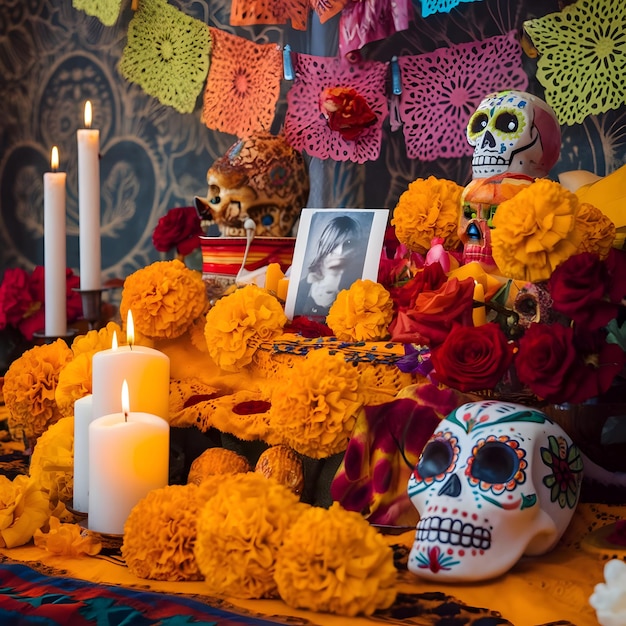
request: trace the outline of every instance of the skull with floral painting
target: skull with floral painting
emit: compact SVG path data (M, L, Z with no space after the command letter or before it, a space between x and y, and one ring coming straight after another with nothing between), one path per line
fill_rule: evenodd
M308 172L302 155L287 144L283 137L262 132L238 141L229 148L225 155L216 160L207 172L208 193L206 198L195 197L195 206L202 220L216 224L222 237L246 237L244 224L249 217L255 224L254 236L277 237L289 236L308 198L309 188Z
M464 189L461 196L461 204L457 234L463 245L463 263L478 262L487 273L497 273L497 267L492 255L491 238L492 221L499 204L511 198L528 185L532 183L534 179L522 174L515 174L506 173L484 178L478 178L471 181Z
M482 178L505 173L519 173L536 178L545 177L560 157L561 135L559 122L550 106L539 97L521 91L507 90L486 96L471 117L466 130L467 139L474 148L472 163L473 178Z
M495 401L480 401L461 405L443 421L424 448L408 484L408 494L420 517L408 564L409 570L420 577L443 582L484 580L503 574L515 565L521 557L544 554L555 546L570 522L579 498L582 476L582 459L579 451L567 434L540 411L517 404Z

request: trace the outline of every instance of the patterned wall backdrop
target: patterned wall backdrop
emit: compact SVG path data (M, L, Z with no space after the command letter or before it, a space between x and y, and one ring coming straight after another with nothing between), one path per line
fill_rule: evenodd
M152 244L152 232L159 218L173 207L191 205L194 196L206 194L205 170L235 141L236 136L209 129L201 120L202 95L191 113L181 113L144 92L141 87L124 79L118 68L127 39L128 24L134 15L129 0L123 0L119 19L110 27L72 6L72 0L3 0L0 4L0 269L17 266L29 269L43 263L43 173L49 169L50 147L59 146L61 171L67 171L67 264L78 274L77 129L83 127L83 104L89 98L94 108L94 128L100 129L102 260L104 278L123 277L159 257ZM309 207L393 207L411 180L433 174L465 184L471 178L469 157L418 159L408 157L405 135L385 119L379 158L361 164L310 158L311 190ZM414 1L414 14L408 29L366 46L362 51L363 59L388 63L393 56L419 55L520 30L524 21L559 11L568 3L555 0L462 2L448 11L422 17L421 2ZM306 32L283 25L236 27L230 25L230 0L170 0L169 5L200 22L257 43L289 44L294 52L337 57L339 15L323 23L312 13ZM581 123L563 127L562 155L553 173L583 168L605 176L626 161L626 106L608 112L586 117ZM283 125L287 109L286 96L293 83L283 80L271 130L276 133ZM528 77L528 91L544 96L536 76L538 59L523 55L523 68ZM438 111L445 111L444 100L454 97L441 85L441 101L433 103ZM366 0L373 10L386 3ZM429 105L426 101L420 114L425 115ZM468 90L474 78L466 76ZM480 57L473 59L480 71Z

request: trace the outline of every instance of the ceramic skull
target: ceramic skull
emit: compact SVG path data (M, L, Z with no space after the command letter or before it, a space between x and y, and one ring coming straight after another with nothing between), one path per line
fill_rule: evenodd
M310 191L308 172L302 155L288 145L282 136L275 136L269 133L260 133L238 141L228 149L225 155L216 160L207 172L208 193L206 198L195 197L196 209L203 220L214 222L223 236L234 237L246 236L244 222L248 217L256 223L255 236L288 237L301 211L305 205Z
M499 204L511 198L526 186L532 183L534 179L522 174L505 173L485 178L478 178L471 181L464 189L461 196L461 204L457 234L463 245L463 263L478 262L487 273L496 271L497 267L492 255L491 238L492 220Z
M524 555L539 555L553 549L568 525L578 501L582 477L582 460L578 449L562 429L541 412L521 405L496 401L481 401L461 405L444 420L424 448L408 484L408 494L420 517L409 559L409 570L422 577L440 581L470 581L487 579L505 573Z
M521 91L507 90L486 96L471 117L466 130L467 139L474 150L472 161L473 178L482 178L506 172L525 174L534 178L546 176L557 161L560 153L561 135L558 119L549 105L536 96Z

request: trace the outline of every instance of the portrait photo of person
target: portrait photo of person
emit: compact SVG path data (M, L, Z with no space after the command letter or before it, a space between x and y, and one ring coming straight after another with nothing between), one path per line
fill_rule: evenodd
M286 306L287 316L302 316L323 321L340 291L348 288L358 279L368 277L376 281L381 247L387 219L376 212L381 211L387 215L387 210L323 209L304 209L297 238Z

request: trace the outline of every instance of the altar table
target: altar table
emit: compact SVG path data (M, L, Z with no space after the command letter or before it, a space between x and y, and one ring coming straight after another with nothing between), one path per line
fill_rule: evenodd
M420 580L404 569L399 569L397 602L389 609L369 617L346 617L292 609L280 600L249 600L209 597L201 582L163 582L140 579L129 573L118 554L71 558L55 556L33 545L0 550L0 624L65 624L53 621L34 621L34 616L44 611L33 598L42 596L44 592L25 594L22 588L12 590L12 582L23 576L35 578L43 591L52 591L54 600L66 593L64 610L70 610L69 604L97 597L103 610L123 612L115 602L126 603L142 613L141 621L126 620L123 624L212 624L230 626L280 624L318 626L370 626L381 624L416 626L456 625L492 626L511 623L517 626L560 625L592 626L598 623L588 600L596 584L603 581L603 567L608 559L626 557L626 550L589 540L602 532L589 533L605 528L626 514L626 506L582 503L578 508L572 523L557 548L545 556L524 558L508 573L492 581L470 584L438 584ZM413 539L413 531L399 535L386 535L397 556L405 555ZM69 589L74 590L73 578L98 584L77 599L55 578L70 579ZM178 603L175 621L157 618L152 606L161 607ZM14 622L3 620L3 613L21 606L24 621ZM76 624L117 623L113 612L107 622L85 621ZM104 602L110 584L118 595ZM146 596L132 594L157 591L157 596ZM33 621L27 621L26 614L33 615Z

